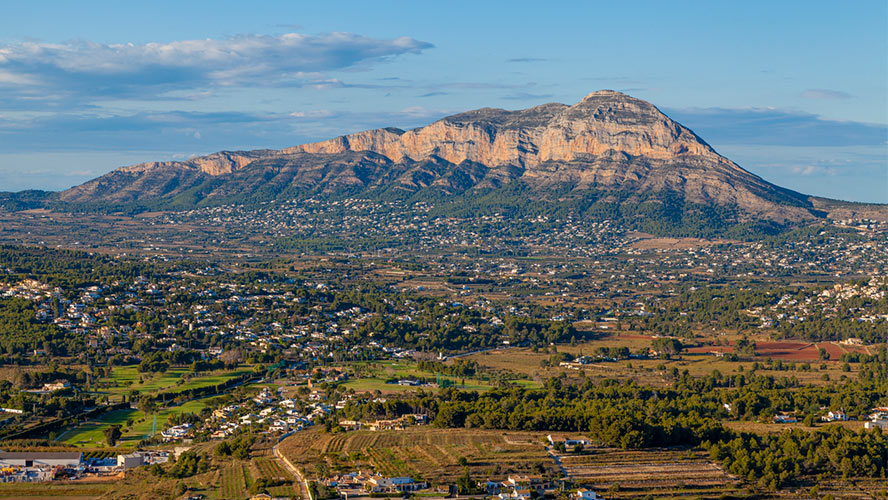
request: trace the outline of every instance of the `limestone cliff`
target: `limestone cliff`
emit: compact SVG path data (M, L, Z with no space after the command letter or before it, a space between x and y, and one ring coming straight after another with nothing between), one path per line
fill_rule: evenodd
M689 203L719 205L750 220L760 218L776 221L799 221L822 216L807 196L770 184L718 154L706 142L647 102L612 90L595 91L573 105L550 103L519 111L484 108L443 118L427 126L407 131L393 128L370 130L280 150L223 152L179 162L148 163L122 168L59 194L63 202L139 203L163 208L164 200L175 201L174 206L227 202L234 199L271 199L345 193L369 196L382 192L414 196L432 188L447 195L494 190L517 181L536 199L553 201L595 190L610 190L624 194L616 198L634 202L675 196Z
M515 165L526 167L549 161L569 161L613 151L656 159L672 158L678 155L703 155L722 160L712 149L689 130L670 119L651 104L615 91L604 90L591 93L574 106L553 103L519 111L485 108L448 117L421 128L404 132L397 129L383 129L367 131L286 149L281 152L337 153L348 151L374 151L396 162L406 159L421 160L436 156L453 163L471 161L490 166Z

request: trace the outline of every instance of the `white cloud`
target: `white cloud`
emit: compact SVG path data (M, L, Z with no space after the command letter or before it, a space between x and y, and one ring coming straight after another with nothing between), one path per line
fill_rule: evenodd
M820 176L827 175L836 175L836 172L834 168L810 164L806 165L802 165L791 167L792 172L800 175L807 176L816 175Z
M801 97L809 99L847 99L855 97L848 93L842 91L827 89L808 89L801 93Z
M165 43L127 44L105 44L82 40L60 43L23 42L14 44L0 45L0 86L7 98L12 100L35 91L61 94L73 99L91 101L114 97L155 98L170 92L245 85L254 86L343 86L343 82L325 77L324 72L367 64L410 53L418 53L433 45L410 38L378 39L350 33L332 33L317 35L291 33L280 36L242 35L220 39L186 40ZM0 106L7 99L0 97Z
M17 74L8 71L0 70L0 85L4 84L17 85L32 85L36 81L27 75ZM0 57L0 64L2 64L2 57Z
M717 147L727 144L748 144L796 146L831 146L874 145L883 144L888 136L888 126L881 124L832 120L808 113L770 108L750 108L736 109L714 108L663 108L668 115L693 130L708 142Z
M320 110L298 111L290 113L289 117L290 116L294 118L321 118L328 117L333 115L333 113L325 109Z

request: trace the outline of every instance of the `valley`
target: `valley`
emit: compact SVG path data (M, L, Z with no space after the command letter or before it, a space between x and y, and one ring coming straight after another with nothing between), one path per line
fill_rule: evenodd
M888 212L885 205L857 204L808 196L766 182L732 162L651 104L615 91L595 91L574 105L548 104L516 111L487 108L456 114L412 130L375 129L284 149L230 152L123 167L66 191L7 193L0 195L0 447L10 465L1 474L0 495L17 497L186 498L416 498L568 499L884 497L888 460Z

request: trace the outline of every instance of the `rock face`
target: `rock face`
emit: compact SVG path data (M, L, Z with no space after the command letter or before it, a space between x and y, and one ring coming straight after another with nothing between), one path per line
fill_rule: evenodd
M574 106L552 103L520 111L485 108L448 117L425 127L405 132L395 129L383 129L361 132L326 141L288 148L282 152L339 153L346 151L374 151L396 162L406 159L419 160L437 156L453 163L471 161L490 166L509 165L528 167L551 161L567 162L599 155L612 151L655 159L667 159L683 154L708 156L716 160L724 160L689 130L668 118L651 104L614 91L605 90L591 93Z
M770 184L721 156L689 129L670 119L650 103L614 91L604 90L591 93L574 106L552 103L517 111L486 108L446 117L427 126L408 131L392 128L371 130L276 151L223 152L182 162L147 163L123 168L59 194L62 201L128 203L189 198L194 203L223 202L238 194L277 198L315 193L360 192L364 190L412 193L433 187L447 194L464 193L474 189L495 189L517 180L523 183L541 200L549 199L551 193L578 193L592 189L628 192L639 199L666 192L693 203L723 205L754 217L780 221L815 218L809 197Z

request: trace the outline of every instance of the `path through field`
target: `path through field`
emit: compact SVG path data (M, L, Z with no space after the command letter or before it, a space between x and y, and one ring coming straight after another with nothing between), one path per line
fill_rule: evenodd
M272 448L274 456L278 461L285 468L295 476L301 486L302 492L302 497L310 500L314 500L307 481L299 469L292 464L289 459L278 450L279 443Z

